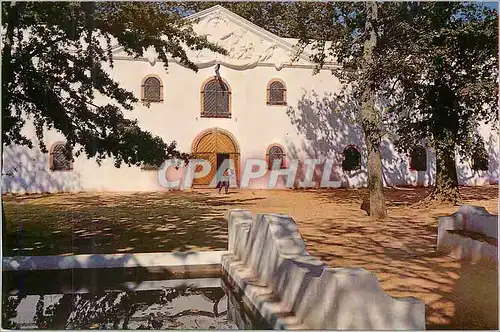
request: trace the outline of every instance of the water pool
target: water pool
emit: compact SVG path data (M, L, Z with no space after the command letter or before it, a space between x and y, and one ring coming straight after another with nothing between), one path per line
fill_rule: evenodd
M2 327L10 329L195 329L270 329L255 309L249 306L241 291L232 289L226 277L222 276L220 268L209 271L194 271L176 274L166 271L154 271L142 268L129 268L125 269L84 269L49 271L3 272L2 309Z

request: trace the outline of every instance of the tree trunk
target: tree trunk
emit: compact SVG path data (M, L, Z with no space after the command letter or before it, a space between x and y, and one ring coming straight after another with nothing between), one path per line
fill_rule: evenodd
M434 83L434 89L428 97L432 106L433 104L431 127L433 144L436 155L436 176L434 189L427 199L432 201L449 202L456 205L460 202L460 198L456 165L455 159L457 138L459 134L460 120L459 112L456 111L452 88L450 88L438 78Z
M369 206L369 215L374 218L385 218L387 214L383 189L383 173L380 147L381 141L381 124L380 115L375 106L376 93L375 86L375 80L373 68L374 48L377 42L377 37L374 25L377 18L377 6L376 2L366 2L367 17L366 24L366 31L369 35L364 44L364 72L367 77L367 82L362 87L362 124L365 136L368 156L368 160L367 164L368 172Z
M455 142L444 139L439 141L435 144L436 160L436 174L435 187L429 198L433 200L448 202L458 205L461 200L459 192L458 181L455 157Z

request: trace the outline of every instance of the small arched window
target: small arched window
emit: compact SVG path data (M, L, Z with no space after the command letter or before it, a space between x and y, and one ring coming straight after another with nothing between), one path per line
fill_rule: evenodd
M160 166L155 165L153 164L147 163L143 163L141 166L141 170L148 171L155 171L159 170Z
M286 155L282 147L278 145L271 145L268 149L267 156L268 162L268 166L270 170L272 170L276 162L279 166L279 170L285 168L285 159ZM279 160L279 162L277 161L275 160Z
M65 143L56 143L51 147L50 158L50 169L54 171L67 171L72 169L72 160L71 155L67 151Z
M427 152L425 147L421 146L415 146L411 152L410 157L410 169L416 171L427 171Z
M476 144L476 146L474 150L473 149L472 162L472 170L476 172L481 171L487 171L489 168L489 156L487 151L483 144Z
M275 79L269 82L267 89L267 104L270 105L286 105L286 89L285 85L282 81Z
M203 85L201 93L202 95L202 106L201 117L231 118L230 106L231 100L231 92L229 86L222 79L218 78L213 78Z
M142 85L142 102L163 102L163 87L161 82L159 78L153 76L149 76L144 79Z
M350 171L359 170L361 167L361 154L359 150L356 146L350 145L345 148L343 152L343 156L342 167L343 171Z

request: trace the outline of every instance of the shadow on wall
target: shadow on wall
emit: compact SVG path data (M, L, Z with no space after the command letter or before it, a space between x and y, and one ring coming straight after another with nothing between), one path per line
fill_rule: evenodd
M2 193L10 192L15 193L31 193L54 192L62 191L71 192L82 190L80 175L74 171L51 171L49 168L49 154L45 154L36 148L30 149L27 147L16 145L4 146L3 159Z
M345 103L341 107L333 94L328 93L321 97L314 90L310 92L305 91L296 107L288 106L287 113L291 122L297 129L300 135L305 138L299 146L291 142L287 144L287 153L290 159L299 159L308 158L333 160L332 174L329 178L333 181L340 181L344 187L356 187L365 185L367 180L366 163L366 155L363 131L358 124L356 109L360 106L354 101ZM349 144L357 147L361 154L361 169L345 173L342 168L342 152ZM323 167L319 166L315 171L314 181L320 181ZM304 167L299 167L297 174L297 179L302 179L306 171Z
M359 112L360 104L356 100L338 101L337 96L331 93L326 93L322 96L313 90L304 92L296 107L288 106L287 113L291 122L305 139L300 147L290 142L286 148L290 158L303 158L334 159L331 181L341 181L343 187L361 187L367 185L367 156L363 130L360 125ZM435 166L433 154L428 152L428 172L416 172L410 171L408 157L397 153L393 144L388 139L383 139L381 146L383 158L383 177L385 186L404 185L429 185L433 183ZM361 167L358 171L346 172L342 170L343 151L349 144L357 147L361 154ZM298 170L304 174L305 168ZM319 169L315 172L321 177Z
M499 158L499 147L498 140L495 140L494 134L491 134L488 143L489 165L489 184L499 184L499 162L498 164Z
M427 156L427 171L418 171L410 169L410 159L408 154L402 154L397 152L394 145L386 138L381 141L381 150L383 158L383 173L384 185L389 186L412 186L425 187L434 185L436 171L435 154L434 150L431 148L426 148Z
M471 168L470 161L465 160L465 161L456 164L458 183L462 185L480 185L485 183L478 180L478 175L480 176L486 171L473 171ZM460 157L461 156L457 155L457 161L460 161Z
M495 131L492 131L489 135L488 141L485 139L486 150L488 151L488 170L484 171L481 170L477 171L473 170L471 160L467 159L457 164L457 172L458 180L460 185L469 185L473 186L477 185L494 184L498 184L499 174L498 163L499 157L498 144L495 138ZM457 161L460 161L460 158L457 154Z

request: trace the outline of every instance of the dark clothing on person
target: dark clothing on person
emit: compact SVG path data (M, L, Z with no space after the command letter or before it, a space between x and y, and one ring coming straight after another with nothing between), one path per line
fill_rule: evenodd
M229 185L229 181L221 181L220 183L219 181L219 185L218 192L220 193L222 188L224 188L226 194L228 193Z
M218 193L220 193L222 188L224 188L226 194L228 194L228 192L230 184L230 172L229 170L225 170L223 174L221 180L218 185Z

